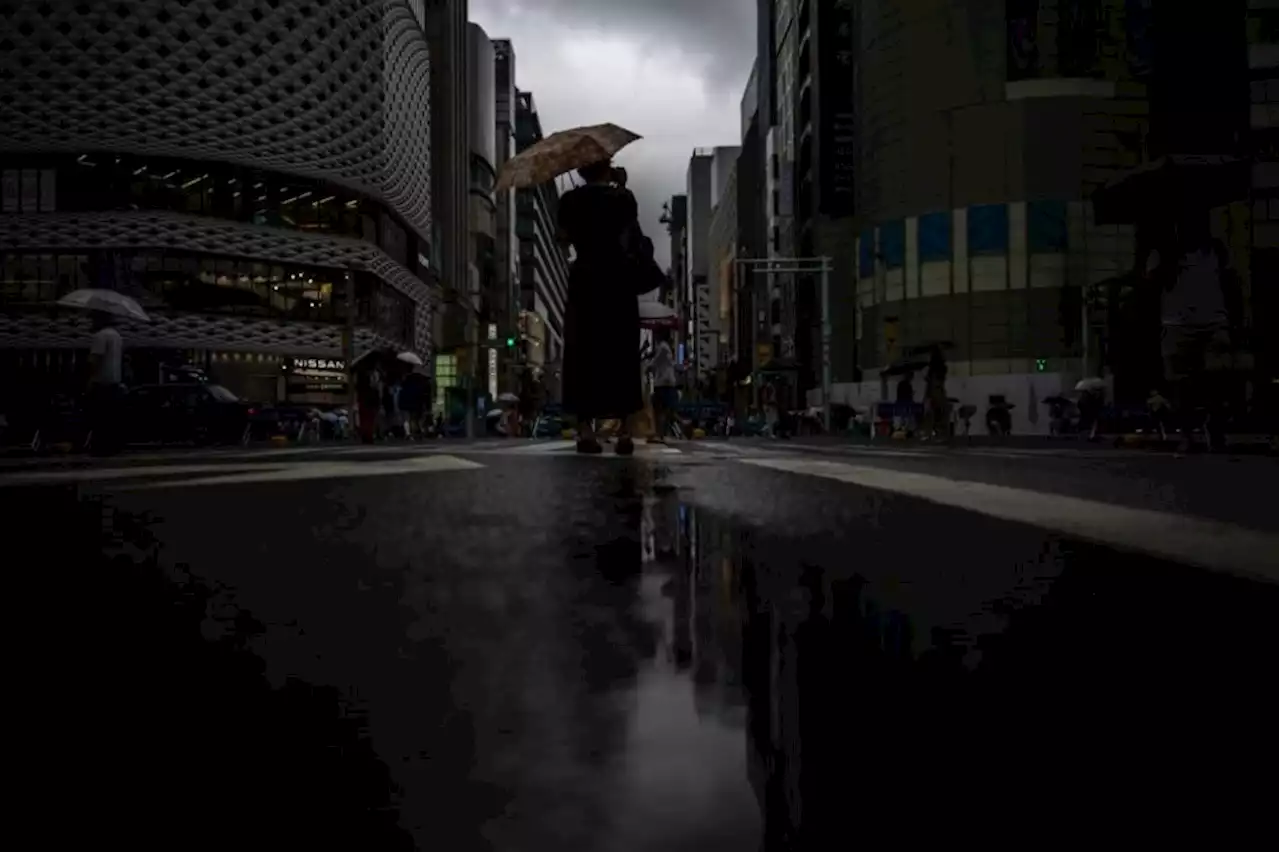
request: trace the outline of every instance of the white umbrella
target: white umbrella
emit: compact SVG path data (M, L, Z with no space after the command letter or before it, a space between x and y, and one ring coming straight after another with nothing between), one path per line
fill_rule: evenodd
M1104 389L1106 385L1105 380L1096 377L1092 378L1085 378L1076 383L1074 390L1078 392L1090 392Z
M424 363L420 356L413 352L409 351L402 351L396 355L396 359L402 362L415 366L423 366Z
M505 392L496 397L496 402L503 403L513 404L519 402L519 398L515 393Z
M676 327L680 320L674 309L663 303L655 301L640 300L638 304L640 317L640 324L642 328Z
M76 289L57 301L60 306L104 312L119 317L149 322L149 317L136 300L113 290L94 288Z

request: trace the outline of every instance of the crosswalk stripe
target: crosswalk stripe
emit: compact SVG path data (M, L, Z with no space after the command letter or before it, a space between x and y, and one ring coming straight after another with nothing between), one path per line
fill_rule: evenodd
M872 489L899 494L1003 520L1025 524L1121 548L1157 555L1175 561L1233 573L1243 573L1273 581L1277 579L1277 535L1206 519L1121 506L1067 496L899 470L824 460L798 459L743 459L743 463L778 471L820 477Z
M118 490L152 490L166 488L240 484L253 484L328 479L361 478L375 476L415 474L481 469L484 465L454 456L441 454L425 454L417 457L377 462L341 462L325 461L275 466L256 465L251 469L219 476L208 476L191 479L168 480L126 484ZM219 466L218 470L225 470L227 466Z
M575 449L575 440L553 440L542 443L529 444L512 447L499 447L494 450L505 453L532 454L561 452Z
M180 476L219 471L231 472L263 469L263 464L191 464L187 465L162 465L111 467L91 467L68 470L38 471L10 474L0 476L0 487L24 486L28 485L104 481L165 475Z

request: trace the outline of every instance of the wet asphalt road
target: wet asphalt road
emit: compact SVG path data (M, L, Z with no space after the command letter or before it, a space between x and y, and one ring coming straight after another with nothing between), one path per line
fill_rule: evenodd
M286 474L257 477L262 459L200 461L111 461L133 473L0 487L11 551L13 682L21 685L15 759L27 781L20 811L61 845L126 837L134 848L256 848L681 850L836 849L862 842L974 841L1023 848L1099 842L1236 844L1270 831L1276 784L1269 764L1276 711L1276 584L1134 553L908 495L743 462L753 452L708 446L678 454L599 460L545 453L301 454ZM1275 461L1188 460L1176 469L1116 456L1108 468L1095 458L911 458L883 455L857 464L1065 493L1099 502L1223 519L1222 503L1191 495L1232 469L1233 492L1275 478ZM1274 495L1260 509L1224 519L1275 538Z

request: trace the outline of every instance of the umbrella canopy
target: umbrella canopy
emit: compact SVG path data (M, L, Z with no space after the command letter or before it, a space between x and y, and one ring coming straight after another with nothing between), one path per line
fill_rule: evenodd
M1094 377L1082 379L1075 385L1074 390L1078 392L1090 392L1105 389L1106 384L1103 379Z
M638 304L640 317L640 324L642 328L676 327L679 323L679 317L673 308L661 302L640 300Z
M562 174L597 162L609 160L622 148L642 137L637 134L613 124L600 124L556 132L519 153L504 164L496 182L495 191L533 186L551 181Z
M1133 223L1149 217L1164 218L1185 211L1192 211L1220 206L1248 197L1251 163L1247 160L1231 156L1174 154L1144 164L1116 177L1094 192L1092 199L1097 224Z
M944 351L948 351L955 348L954 342L945 340L940 340L911 346L906 349L905 354L912 356L931 354L934 349Z
M124 318L149 322L149 317L137 301L114 290L89 288L75 290L58 300L58 304L65 307L97 311Z
M415 366L423 366L424 362L416 353L409 351L402 351L395 356L397 360Z
M354 359L351 365L353 368L357 365L362 365L379 356L385 356L388 350L380 349L375 347L365 351Z
M900 362L890 366L881 371L881 377L890 377L923 371L928 369L929 365L928 361L919 360Z
M519 398L515 393L505 392L496 396L496 400L498 403L509 404L515 404L519 402Z

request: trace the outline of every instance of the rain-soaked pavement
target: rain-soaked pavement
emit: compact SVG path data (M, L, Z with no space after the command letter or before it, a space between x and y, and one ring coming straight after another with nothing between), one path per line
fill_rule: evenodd
M913 497L707 456L592 459L516 453L375 476L316 466L294 475L196 485L204 469L0 488L9 547L11 768L31 830L65 848L121 842L135 849L810 850L922 842L1024 847L1182 844L1245 845L1274 830L1277 595L1274 579L1240 577L1130 553Z

